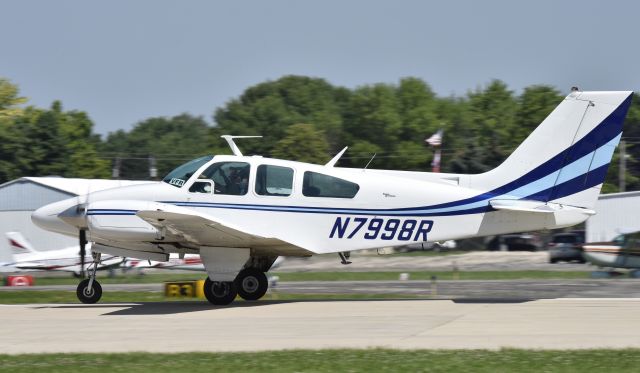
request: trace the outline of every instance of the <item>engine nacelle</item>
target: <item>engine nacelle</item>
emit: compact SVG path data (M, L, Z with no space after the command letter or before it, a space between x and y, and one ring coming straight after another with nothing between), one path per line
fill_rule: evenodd
M133 242L143 242L156 241L161 239L160 233L157 229L140 218L136 216L136 212L142 210L152 210L161 209L164 205L156 202L152 202L136 200L112 200L110 201L98 201L90 204L87 209L87 213L88 226L92 239L99 238L110 241Z

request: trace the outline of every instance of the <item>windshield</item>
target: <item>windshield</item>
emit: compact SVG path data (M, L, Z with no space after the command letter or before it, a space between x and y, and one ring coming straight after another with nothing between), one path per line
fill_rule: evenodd
M211 160L214 157L210 155L195 159L190 161L180 166L169 173L162 181L174 186L178 187L182 187L187 180L202 166Z

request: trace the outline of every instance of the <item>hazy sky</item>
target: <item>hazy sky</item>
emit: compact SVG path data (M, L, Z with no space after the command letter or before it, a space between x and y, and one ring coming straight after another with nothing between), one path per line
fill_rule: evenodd
M425 79L439 95L463 94L498 77L517 91L530 84L551 84L566 93L573 84L589 90L640 90L640 53L637 41L640 2L626 1L437 1L227 1L62 1L0 0L0 34L0 74L20 86L22 93L36 106L49 106L53 100L60 99L66 109L79 109L88 112L96 124L96 131L103 134L118 129L130 129L136 122L152 116L170 116L185 112L203 116L209 121L214 110L240 94L250 85L292 74L321 77L336 85L350 87L379 82L393 83L406 76L416 76Z

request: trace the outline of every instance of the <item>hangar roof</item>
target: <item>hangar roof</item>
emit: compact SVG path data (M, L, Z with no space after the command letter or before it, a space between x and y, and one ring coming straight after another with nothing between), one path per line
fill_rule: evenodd
M100 179L86 179L74 178L52 177L23 177L0 185L1 188L15 182L24 181L29 181L55 189L68 193L76 195L83 195L88 193L117 187L124 186L148 183L153 181L116 180Z
M0 185L0 212L9 211L32 211L42 206L68 198L89 193L116 187L147 183L151 181L114 180L94 179L82 179L55 177L25 177L13 180Z
M622 192L605 194L601 194L599 197L600 200L607 199L618 198L622 198L635 197L640 196L640 191L632 191L628 192Z

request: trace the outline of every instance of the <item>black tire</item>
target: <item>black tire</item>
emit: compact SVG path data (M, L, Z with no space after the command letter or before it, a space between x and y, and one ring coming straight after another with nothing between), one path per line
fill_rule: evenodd
M550 259L549 261L550 263L554 264L559 260L555 259Z
M213 281L207 277L204 284L204 292L205 296L209 302L215 305L227 305L233 302L237 294L237 290L233 281L225 282Z
M236 278L235 283L238 293L242 298L248 301L254 301L260 299L266 294L268 287L268 280L264 272L254 268L248 268L241 271Z
M82 303L87 304L94 304L100 300L102 293L102 289L100 283L94 280L91 288L88 287L90 279L85 279L79 283L76 293L78 298Z

